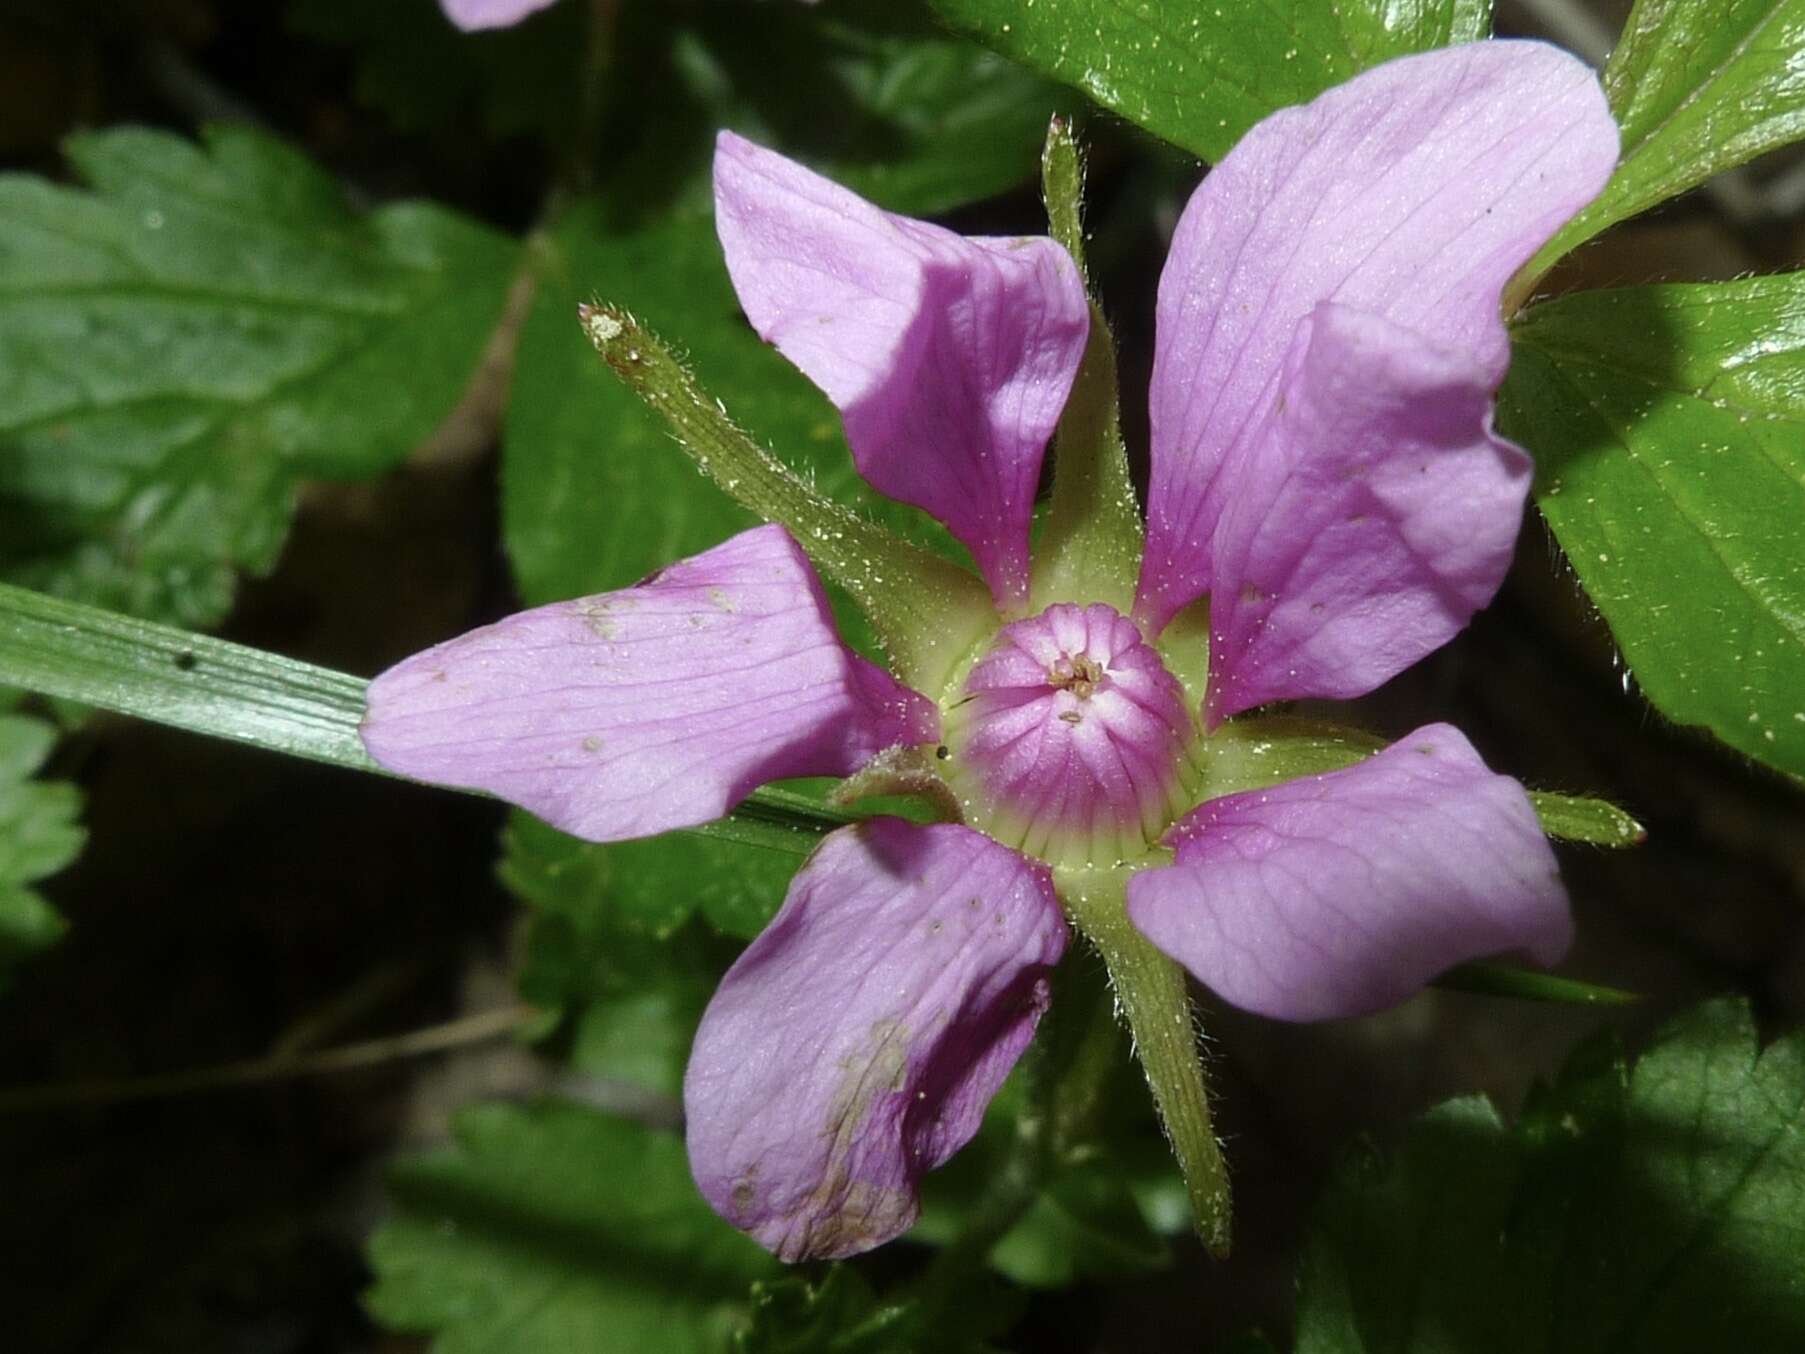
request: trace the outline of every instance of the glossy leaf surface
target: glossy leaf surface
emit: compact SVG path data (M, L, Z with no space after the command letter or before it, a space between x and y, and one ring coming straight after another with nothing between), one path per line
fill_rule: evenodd
M1020 63L1074 85L1103 106L1213 163L1254 123L1280 107L1300 103L1390 57L1483 37L1491 25L1489 0L1346 0L1332 5L1313 0L1277 0L1257 5L1227 6L1214 0L1044 0L1029 6L1013 0L933 0L937 13Z
M1786 274L1725 284L1631 288L1574 295L1533 309L1515 329L1516 353L1500 404L1502 426L1536 455L1538 465L1537 501L1646 695L1668 718L1706 727L1732 747L1795 775L1805 775L1805 452L1805 275Z
M1545 248L1525 272L1534 273L1599 231L1704 182L1710 177L1805 136L1805 75L1797 57L1805 36L1805 4L1798 0L1638 0L1604 72L1604 84L1622 132L1622 162L1608 189Z

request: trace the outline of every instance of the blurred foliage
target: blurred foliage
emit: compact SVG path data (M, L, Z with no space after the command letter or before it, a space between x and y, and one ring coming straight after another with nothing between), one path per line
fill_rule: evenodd
M996 1289L982 1290L975 1300L968 1295L953 1320L934 1321L934 1310L920 1298L882 1299L852 1266L841 1264L828 1267L820 1278L792 1277L753 1285L751 1325L736 1337L734 1354L909 1354L926 1348L951 1354L993 1354L988 1337L1007 1326L1016 1306Z
M657 1350L678 1354L719 1349L743 1318L750 1282L777 1273L777 1261L718 1218L695 1191L679 1139L571 1103L550 1101L528 1106L489 1104L468 1107L458 1115L455 1150L400 1162L389 1176L398 1214L371 1239L370 1255L378 1276L367 1302L386 1325L434 1333L438 1354L500 1354L504 1351Z
M392 467L424 439L456 403L500 310L516 250L504 239L433 204L396 204L368 214L352 211L339 184L293 149L246 129L216 128L202 146L158 131L125 129L77 135L66 150L91 190L60 187L29 176L0 176L0 576L31 587L190 627L208 625L225 615L238 571L263 572L276 561L302 477L364 476Z
M515 813L504 837L502 879L531 909L519 979L522 995L548 1013L548 1027L566 1038L572 1067L586 1075L628 1082L675 1095L701 1013L734 949L699 922L698 911L719 933L744 939L756 934L781 901L799 857L731 843L674 835L603 846L578 841L522 813Z
M706 144L721 126L787 150L890 210L936 215L1009 190L1032 177L1050 114L1076 104L1057 87L970 42L952 37L912 6L885 0L840 0L817 12L796 4L767 4L750 22L745 9L713 0L695 0L692 28L679 30L673 46L675 65L686 78L701 117Z
M699 911L721 934L747 941L757 934L775 912L801 859L795 854L678 834L610 844L582 842L518 810L511 817L503 869L505 880L516 893L539 908L623 932L667 940Z
M554 140L574 134L577 109L575 91L586 46L586 3L558 3L529 23L478 33L462 33L447 22L437 0L386 0L378 6L362 0L289 0L286 17L296 33L351 49L356 54L356 97L404 130L426 134L471 122L473 131L495 137L531 134Z
M8 987L12 969L19 961L51 945L63 934L65 924L56 911L30 886L66 867L78 855L86 836L78 821L82 797L74 785L32 779L51 752L57 732L43 721L14 713L0 713L0 993Z
M991 1269L1029 1289L1050 1289L1088 1282L1121 1281L1165 1269L1174 1261L1172 1239L1191 1232L1191 1207L1184 1183L1159 1125L1102 967L1094 955L1082 950L1057 975L1054 998L1031 1052L996 1096L973 1143L924 1183L922 1217L909 1238L935 1245L953 1245L983 1225L999 1194L1014 1202L984 1253Z
M1365 1151L1342 1164L1317 1210L1300 1278L1298 1354L1459 1350L1471 1354L1620 1349L1685 1352L1713 1349L1779 1354L1805 1345L1805 1036L1794 1034L1760 1052L1747 1004L1726 999L1697 1008L1669 1024L1632 1069L1609 1038L1581 1047L1554 1084L1533 1095L1513 1129L1482 1098L1450 1102L1421 1119L1389 1160Z
M871 1286L849 1265L834 1265L817 1282L804 1278L788 1278L759 1284L753 1289L752 1324L734 1343L735 1354L905 1354L920 1336L915 1321L917 1309L909 1302L881 1303Z

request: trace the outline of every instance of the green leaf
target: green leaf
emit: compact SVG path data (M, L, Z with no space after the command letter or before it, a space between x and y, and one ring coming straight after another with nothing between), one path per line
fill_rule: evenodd
M365 215L351 210L335 182L292 149L247 128L215 128L201 146L157 130L123 129L73 136L66 149L86 191L16 174L0 180L0 573L16 583L196 627L218 620L230 603L236 573L270 568L287 529L299 478L370 475L392 465L429 434L456 402L501 309L516 255L511 243L432 204L396 204Z
M891 143L880 152L844 151L827 165L827 171L847 187L888 209L920 216L937 215L1008 191L1030 178L1049 115L1057 108L1078 102L1064 91L971 42L943 38L873 43L872 59L847 67L844 74Z
M723 841L665 835L636 841L602 844L582 842L523 813L515 813L507 833L503 872L507 884L529 902L565 911L606 912L621 929L666 939L699 911L727 935L751 940L775 912L799 863L796 855Z
M697 914L730 938L750 940L773 915L799 862L795 855L722 840L675 834L638 841L603 845L581 842L523 813L515 812L504 837L501 876L512 891L535 910L519 984L524 998L570 1020L570 1062L583 1072L677 1093L697 1023L733 950L696 929Z
M807 380L758 338L740 316L709 216L677 215L637 231L613 232L599 203L572 209L546 244L542 284L521 336L507 423L503 467L503 534L524 598L538 603L625 586L673 560L709 547L757 521L704 479L670 438L666 425L602 364L577 325L577 304L600 297L637 313L669 341L687 350L691 366L742 425L771 440L780 456L830 493L900 521L925 522L925 515L880 500L856 479L836 412Z
M622 930L607 916L536 908L526 935L518 984L521 996L545 1013L536 1037L557 1037L571 1067L582 1075L633 1084L674 1097L680 1093L683 1072L699 1020L730 957L711 937L690 929L668 942Z
M780 147L891 210L928 216L1006 191L1030 178L1050 113L1076 101L1062 90L969 41L952 37L917 12L888 0L839 0L829 11L786 6L771 9L753 26L730 7L704 6L695 15L697 46L681 64L692 95L705 108L709 130L723 125Z
M659 981L649 981L646 971L638 976L643 989L597 996L574 1009L567 1065L581 1075L643 1087L670 1097L674 1103L681 1094L683 1077L697 1028L719 976L659 975ZM535 931L533 944L545 944L540 932ZM532 996L523 984L523 995Z
M0 684L329 764L374 772L356 732L364 709L364 680L217 639L0 584Z
M1068 92L945 30L917 7L886 0L839 0L826 10L791 4L767 6L752 23L737 5L624 6L618 12L612 63L602 77L604 146L596 177L624 221L649 222L679 204L695 207L708 201L707 174L717 132L728 127L814 166L892 210L927 216L998 194L1028 179L1048 113L1075 100ZM556 5L545 17L591 7ZM346 0L307 0L338 5Z
M963 1286L956 1302L934 1305L915 1297L880 1297L855 1267L834 1263L817 1279L797 1276L754 1284L752 1325L735 1340L735 1354L915 1354L928 1349L940 1354L995 1354L986 1337L1009 1326L1016 1307L1009 1293L998 1294L982 1282Z
M1579 294L1533 308L1515 328L1516 354L1500 400L1501 425L1537 455L1539 505L1650 701L1676 722L1703 725L1731 746L1796 776L1805 775L1805 556L1797 545L1805 497L1805 273L1722 284L1645 287Z
M882 1303L868 1282L851 1266L835 1263L818 1282L797 1276L754 1285L752 1325L734 1343L736 1354L909 1354L920 1334L917 1310L909 1303Z
M1638 0L1604 72L1605 88L1622 133L1622 156L1618 170L1600 197L1561 231L1524 271L1535 277L1561 255L1610 226L1748 160L1805 136L1805 81L1800 72L1800 52L1805 49L1805 0Z
M1482 37L1489 29L1490 0L1267 0L1257 5L1224 5L1221 0L1045 0L1025 6L1018 0L932 0L933 8L951 23L1028 67L1078 87L1103 106L1209 161L1217 161L1255 122L1281 107L1305 101L1366 68L1395 56Z
M1614 988L1501 964L1476 962L1459 966L1439 976L1432 985L1441 989L1559 1004L1609 1006L1625 1005L1640 1000L1635 994Z
M1000 1240L990 1255L991 1264L1002 1274L1022 1285L1040 1288L1064 1287L1084 1279L1113 1280L1160 1270L1170 1263L1170 1249L1148 1224L1117 1163L1107 1158L1094 1158L1058 1173L1043 1187L1022 1219Z
M1646 1354L1717 1349L1779 1354L1805 1347L1805 1292L1798 1261L1805 1248L1805 1039L1795 1034L1760 1053L1746 1004L1721 1000L1693 1010L1667 1027L1631 1073L1607 1040L1582 1047L1552 1088L1533 1095L1516 1127L1508 1130L1483 1099L1452 1101L1419 1120L1390 1160L1359 1151L1337 1171L1315 1213L1303 1263L1298 1314L1298 1354L1460 1350L1464 1354L1630 1350Z
M0 993L7 988L12 970L21 960L55 943L66 927L60 916L30 885L61 870L78 855L86 835L79 824L80 794L73 785L32 780L55 743L55 729L39 720L15 714L0 714Z
M1601 799L1531 791L1530 797L1544 832L1555 839L1610 848L1625 848L1639 845L1646 841L1647 833L1640 823L1623 810Z
M392 1329L433 1333L435 1354L516 1354L520 1351L657 1350L676 1354L723 1349L742 1316L747 1285L777 1273L777 1262L713 1214L694 1189L679 1139L568 1103L553 1101L529 1106L486 1104L467 1108L456 1117L456 1149L400 1162L389 1179L397 1214L369 1242L376 1278L366 1300L377 1318Z

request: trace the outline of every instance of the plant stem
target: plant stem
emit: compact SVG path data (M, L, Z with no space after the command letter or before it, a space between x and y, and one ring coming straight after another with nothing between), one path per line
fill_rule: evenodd
M176 1073L17 1088L0 1092L0 1115L71 1107L107 1105L361 1069L483 1042L508 1034L538 1014L522 1004L478 1013L400 1035L369 1040L311 1054L281 1054Z
M612 71L619 0L589 0L584 57L578 78L576 130L572 140L568 177L572 189L579 193L589 191L595 184L608 77Z

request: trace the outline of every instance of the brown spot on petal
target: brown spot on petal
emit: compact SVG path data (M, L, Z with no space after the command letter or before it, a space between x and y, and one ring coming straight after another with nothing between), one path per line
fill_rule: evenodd
M850 1254L865 1249L877 1240L895 1234L913 1215L916 1203L907 1191L850 1177L852 1149L868 1131L894 1132L892 1124L871 1125L872 1112L884 1096L907 1090L909 1030L899 1020L887 1019L873 1023L866 1044L840 1062L845 1076L832 1097L822 1131L829 1144L820 1182L791 1216L792 1228L773 1249L785 1261ZM736 1183L733 1201L738 1208L740 1196Z
M786 1235L775 1249L779 1258L789 1263L812 1258L832 1258L860 1252L905 1228L916 1212L914 1202L907 1192L864 1181L844 1181L834 1182L843 1199L837 1210L827 1216L800 1218L801 1230Z
M744 1218L751 1210L756 1201L759 1166L755 1163L745 1170L736 1181L731 1192L731 1205L736 1218Z
M632 604L624 599L595 598L583 600L573 604L573 609L593 633L603 640L613 641L618 635L618 624L613 613L630 609Z

